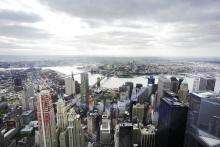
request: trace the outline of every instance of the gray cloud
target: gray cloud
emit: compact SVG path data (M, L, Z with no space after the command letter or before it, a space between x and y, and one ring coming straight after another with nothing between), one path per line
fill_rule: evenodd
M36 28L28 26L16 25L0 25L0 36L11 37L17 38L20 39L44 39L50 37L50 34L49 34L43 30Z
M148 46L151 46L151 41L155 40L154 39L154 36L152 36L146 33L135 32L127 31L121 31L117 30L119 31L102 32L93 34L92 35L80 36L77 37L77 40L75 40L75 43L79 43L74 45L76 46L76 45L80 48L81 45L84 44L85 41L87 48L98 49L100 48L113 49L119 46L125 49L126 48L143 49Z
M43 1L41 2L47 3L52 9L66 12L71 15L83 18L92 18L105 20L118 19L150 19L158 21L175 21L173 22L180 21L198 21L215 20L220 18L220 0L184 0L186 1L180 0L61 0L63 1L57 0L51 0Z
M25 22L26 23L31 23L41 21L42 19L41 17L33 13L29 13L20 11L4 10L0 10L0 22L3 23L8 23L12 22L21 23Z

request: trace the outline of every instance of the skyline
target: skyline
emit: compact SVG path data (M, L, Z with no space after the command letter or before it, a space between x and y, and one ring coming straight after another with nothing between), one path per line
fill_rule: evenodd
M123 0L114 0L110 1L104 0L100 1L96 0L92 1L88 0L83 1L77 0L67 0L63 1L55 0L29 0L28 3L24 0L15 1L11 0L2 0L0 3L0 55L64 55L109 56L136 56L187 57L220 57L220 52L219 48L220 44L220 1L215 0L211 1L206 0L194 1L186 0L188 1L172 0L165 1L161 0L150 0L146 1L140 0L129 1Z

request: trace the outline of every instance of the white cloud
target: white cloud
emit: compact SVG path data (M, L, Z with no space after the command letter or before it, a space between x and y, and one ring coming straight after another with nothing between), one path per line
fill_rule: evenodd
M0 3L0 22L2 22L0 26L0 54L7 54L50 55L81 55L138 56L220 56L220 52L219 48L220 44L220 12L220 2L215 0L207 2L206 0L202 0L197 3L193 1L167 0L166 2L162 0L136 0L132 1L122 0L103 0L102 2L95 0L91 3L88 3L88 0L83 1L75 0L49 0L45 1L31 0L27 1L23 0L16 1L12 0L2 0Z

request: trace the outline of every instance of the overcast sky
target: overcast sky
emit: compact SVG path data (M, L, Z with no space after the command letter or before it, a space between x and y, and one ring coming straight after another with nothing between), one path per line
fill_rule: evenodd
M83 55L128 56L187 56L220 57L220 0L0 0L0 55Z

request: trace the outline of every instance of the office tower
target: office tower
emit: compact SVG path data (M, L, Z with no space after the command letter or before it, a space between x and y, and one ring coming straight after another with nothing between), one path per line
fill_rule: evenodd
M163 75L161 75L158 79L158 83L157 98L157 106L161 105L160 104L160 99L164 97L164 91L169 90L170 90L171 86L171 80L167 78Z
M166 147L183 147L184 143L185 128L186 124L187 117L188 107L177 101L177 99L172 97L166 97L161 99L161 103L159 109L158 131L158 140L155 142L157 142L159 146Z
M28 111L23 111L22 115L20 116L22 116L22 120L24 125L28 125L29 123L35 119L35 114L33 110L26 110Z
M180 88L178 92L178 96L180 101L186 103L188 103L188 93L189 95L188 83L185 78L181 83Z
M108 115L102 115L102 122L100 128L100 143L103 145L107 145L111 144L111 136L110 129L111 131L110 126L110 120Z
M2 134L2 130L0 130L0 142L2 147L6 147L5 138L4 139L4 134Z
M152 94L150 100L150 104L153 110L154 109L155 111L156 108L156 103L157 105L156 100L156 98L154 94Z
M27 97L21 97L20 99L23 111L24 110L29 110L29 98Z
M59 135L59 143L60 147L68 147L69 145L68 134L67 129L63 130L62 130Z
M14 80L14 90L17 92L22 90L23 89L22 85L22 81L21 77L17 76Z
M102 85L101 84L100 81L101 83L101 78L99 76L97 79L97 86L98 88Z
M112 106L110 112L111 110L110 115L111 120L112 128L115 128L117 123L118 123L118 119L119 111L117 105L118 104L112 104Z
M89 90L89 84L88 73L81 73L81 83L80 88L81 98L81 102L85 104L89 103L88 102Z
M30 97L29 100L29 108L30 110L34 110L35 112L36 108L36 97Z
M126 102L124 101L118 101L117 105L118 107L119 116L123 115L126 110Z
M153 85L151 84L147 86L147 96L146 101L149 102L150 102L150 98L153 93Z
M91 96L90 95L88 103L89 105L89 111L92 111L94 109L95 103L95 99Z
M66 105L64 99L63 100L62 96L59 96L59 98L57 104L57 125L59 130L64 130L67 126L67 118L66 109Z
M170 90L175 93L177 94L179 87L179 82L176 77L171 77L171 89Z
M131 98L133 89L133 82L126 82L125 84L127 87L129 95L129 100Z
M42 90L37 96L37 108L38 126L41 135L40 142L40 146L43 147L56 147L57 145L56 130L55 117L54 112L53 105L50 92L47 90Z
M140 104L144 104L145 101L146 103L148 96L148 87L140 87L142 88L138 88L136 91L137 99Z
M138 121L139 122L143 123L144 113L144 104L136 103L138 104L134 105L133 104L132 115L133 118L136 117Z
M193 87L193 92L204 91L214 91L215 87L215 85L216 79L214 77L210 76L200 76L202 75L195 77Z
M190 94L189 110L188 114L187 123L185 145L185 147L190 147L194 146L203 147L219 147L220 145L220 118L219 120L220 114L220 97L215 95L213 92L195 92Z
M141 132L139 124L133 124L133 128L132 137L132 144L140 144Z
M178 89L180 89L180 86L184 80L183 78L179 78L179 85Z
M75 81L72 73L72 77L66 77L65 80L65 93L68 95L75 95L76 91Z
M98 113L96 112L88 112L87 117L87 123L88 129L88 133L92 135L93 134L97 131L99 122L98 115Z
M133 125L130 123L122 123L120 124L119 125L119 147L132 147L133 143L132 144L132 139Z
M24 86L24 96L30 98L30 97L34 97L35 95L34 85L31 83L26 83Z
M153 76L149 76L151 77L148 77L148 85L150 84L154 85L152 84L155 84L155 78Z
M140 141L141 139L140 143L140 147L155 147L156 145L156 138L155 127L153 126L147 126L150 128L145 128L141 129L141 134Z
M115 127L114 138L114 147L119 147L119 127L118 123Z
M14 85L17 86L22 86L22 79L20 77L16 77L14 80Z
M69 147L84 147L85 143L83 131L81 127L81 122L80 115L76 114L75 110L72 108L68 114L68 126L67 131L68 129L69 143Z
M33 84L29 83L26 83L24 86L23 96L25 97L22 97L21 101L23 110L29 110L30 109L29 105L30 103L30 99L31 97L35 97L34 87Z
M119 87L119 96L121 101L129 99L129 91L126 85L122 85L124 86Z

